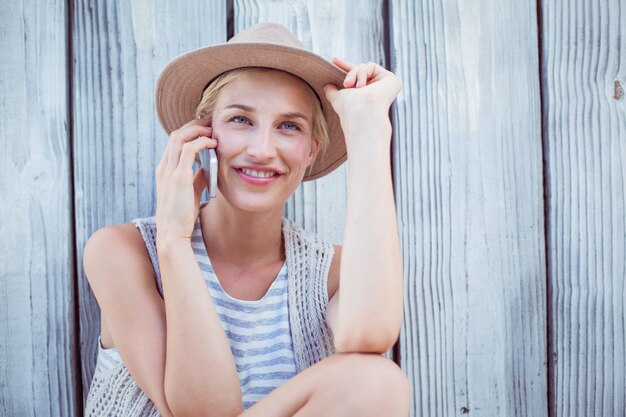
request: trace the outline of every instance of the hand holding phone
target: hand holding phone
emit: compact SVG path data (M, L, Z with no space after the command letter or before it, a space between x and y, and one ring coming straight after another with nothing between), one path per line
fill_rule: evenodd
M203 169L205 181L207 185L207 200L200 203L200 208L204 207L205 205L209 203L211 199L216 197L217 193L217 182L218 162L216 153L214 149L210 149L204 148L199 154L201 165Z

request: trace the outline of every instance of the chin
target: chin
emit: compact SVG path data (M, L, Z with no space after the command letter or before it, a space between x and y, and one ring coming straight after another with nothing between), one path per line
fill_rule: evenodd
M284 206L289 198L295 191L302 181L303 172L298 182L297 178L289 178L285 177L263 189L250 189L240 184L239 180L218 182L218 187L222 196L227 204L233 208L244 212L255 213L266 213L274 211L278 211L282 213Z
M286 196L279 196L271 192L259 193L235 192L233 193L221 194L231 207L244 212L261 214L273 211L279 211L282 213L283 208L290 194Z

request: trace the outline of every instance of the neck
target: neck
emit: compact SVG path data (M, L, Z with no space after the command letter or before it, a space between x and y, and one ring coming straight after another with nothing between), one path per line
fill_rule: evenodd
M242 266L247 266L279 260L284 260L284 254L282 242L282 211L273 211L262 213L255 213L245 212L232 207L220 194L200 211L200 220L207 252L212 260L217 260Z

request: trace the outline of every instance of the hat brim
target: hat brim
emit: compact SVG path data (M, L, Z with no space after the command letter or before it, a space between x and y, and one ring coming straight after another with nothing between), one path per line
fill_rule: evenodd
M297 76L309 84L321 100L323 113L327 123L330 142L324 154L319 156L313 165L304 176L304 180L312 180L328 174L344 162L347 156L344 136L338 116L325 96L323 88L328 82L340 88L347 73L322 57L304 49L265 43L233 43L206 47L189 52L174 59L163 69L157 81L156 92L156 109L160 122L168 134L194 119L196 110L208 82L222 73L236 68L249 67L263 67L276 69L288 72Z

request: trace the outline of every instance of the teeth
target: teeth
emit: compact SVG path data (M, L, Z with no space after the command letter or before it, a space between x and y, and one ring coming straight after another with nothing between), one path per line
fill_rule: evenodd
M257 171L249 169L242 169L243 172L247 175L258 178L265 178L273 176L277 174L275 172L263 171Z

